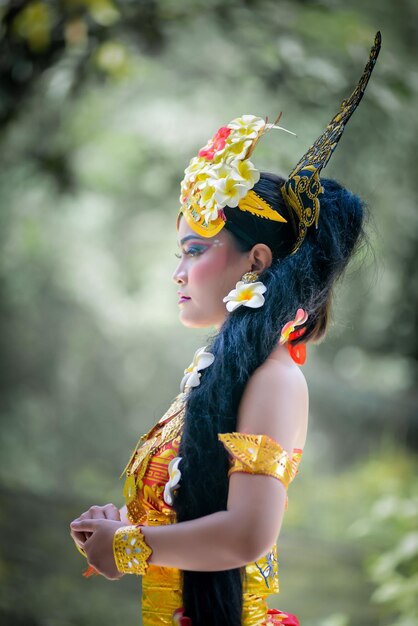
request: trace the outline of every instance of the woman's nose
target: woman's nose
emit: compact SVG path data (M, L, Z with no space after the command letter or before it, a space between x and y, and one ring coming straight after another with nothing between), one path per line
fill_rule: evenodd
M177 284L185 284L187 280L186 273L183 267L181 262L174 272L172 277L174 282Z

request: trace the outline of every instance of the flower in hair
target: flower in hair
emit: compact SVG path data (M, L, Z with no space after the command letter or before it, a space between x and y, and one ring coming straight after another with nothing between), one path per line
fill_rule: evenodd
M180 384L180 388L181 392L184 392L186 388L194 387L200 385L200 378L201 376L200 371L206 368L212 364L215 358L213 354L205 351L207 346L204 347L200 348L196 351L192 362L184 371L184 375Z
M252 308L258 308L264 305L265 300L263 294L268 289L261 281L251 282L239 281L236 285L235 289L231 290L227 296L223 298L223 302L226 302L226 309L230 312L243 305Z
M202 157L208 160L213 160L216 153L222 151L225 146L227 138L231 132L231 129L227 127L221 127L217 132L213 138L206 147L201 149L198 154L199 157Z
M308 318L308 313L303 310L302 308L298 308L296 314L295 319L289 321L284 325L282 329L280 338L279 343L282 344L289 340L290 335L294 332L296 326L298 326L306 322Z
M173 504L174 489L178 486L181 478L181 473L178 467L182 457L174 457L170 462L168 466L169 479L165 485L163 497L165 503L172 507Z
M243 199L259 180L260 174L248 157L251 150L258 138L267 128L266 120L252 115L245 115L233 120L228 125L219 129L214 136L199 152L197 157L192 158L185 172L185 176L181 184L180 203L190 209L194 220L198 222L202 215L206 224L216 221L223 213L222 209L226 206L237 207L239 202Z

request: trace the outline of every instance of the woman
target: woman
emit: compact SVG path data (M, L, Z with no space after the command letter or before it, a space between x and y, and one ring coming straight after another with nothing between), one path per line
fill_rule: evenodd
M298 624L296 616L267 608L266 597L279 591L276 543L287 502L287 486L295 478L306 438L308 422L308 389L299 365L304 364L307 341L318 341L326 332L333 288L364 236L364 208L361 200L332 180L318 178L341 136L345 125L361 99L380 49L379 32L363 75L353 93L287 179L257 171L249 158L262 134L276 126L254 116L243 116L222 127L190 163L181 186L181 206L177 220L180 260L173 277L178 289L181 322L188 327L216 326L216 333L206 346L197 351L181 382L181 391L165 415L150 432L142 436L126 468L125 505L120 511L113 505L91 508L71 524L71 534L78 548L87 556L91 569L113 580L128 572L143 575L142 613L144 626L163 624L234 626L264 624Z

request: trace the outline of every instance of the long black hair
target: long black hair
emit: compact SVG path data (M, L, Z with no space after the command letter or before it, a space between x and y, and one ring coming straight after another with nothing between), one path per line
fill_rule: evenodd
M226 207L226 228L233 234L236 245L242 251L250 250L259 241L271 247L273 263L258 276L267 287L264 305L257 309L241 307L228 315L216 335L210 338L208 350L216 356L213 364L202 372L200 385L191 389L188 395L184 429L179 450L182 478L174 503L178 522L195 519L227 508L228 490L228 455L217 437L218 433L235 431L239 402L249 378L277 346L282 328L287 321L294 318L297 308L302 307L309 315L304 336L294 341L317 341L325 335L329 317L333 287L344 271L352 255L362 242L367 242L364 229L365 203L334 180L322 178L323 192L320 198L319 228L310 227L302 244L293 256L290 251L296 237L292 218L283 200L280 189L285 180L270 173L263 173L253 189L286 219L287 223L270 221L239 210ZM194 626L240 626L242 621L244 567L218 572L183 571L183 605Z

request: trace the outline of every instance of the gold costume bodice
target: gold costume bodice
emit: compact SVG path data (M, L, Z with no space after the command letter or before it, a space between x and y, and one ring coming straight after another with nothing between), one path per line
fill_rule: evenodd
M150 526L176 523L176 515L166 490L170 479L169 464L177 458L185 414L184 394L179 394L165 414L149 432L141 437L124 471L126 478L123 492L127 508L128 517L131 523ZM142 579L142 614L144 626L170 626L179 622L173 620L173 613L182 606L182 570L149 564L148 570ZM243 587L243 626L252 626L274 622L267 622L268 605L266 601L267 595L279 593L278 565L276 544L265 556L246 566ZM254 455L245 455L245 446L241 445L241 439L249 436L238 434L240 441L235 441L237 449L234 448L234 440L229 437L233 433L218 436L228 450L237 457L229 472L238 471L251 472L251 464L254 460ZM296 474L302 451L295 448L293 456L285 471L290 482ZM279 467L282 459L278 459L274 467Z

